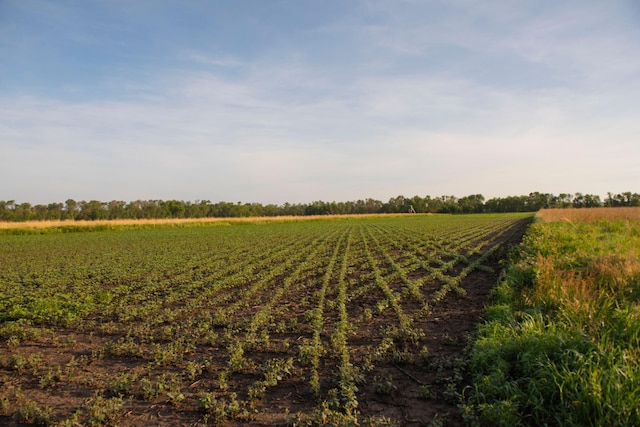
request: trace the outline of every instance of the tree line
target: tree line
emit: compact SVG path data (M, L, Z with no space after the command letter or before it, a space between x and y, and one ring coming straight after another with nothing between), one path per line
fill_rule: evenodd
M555 195L547 193L534 192L527 195L494 198L487 200L480 193L458 198L454 196L426 197L416 196L412 197L396 196L385 202L369 198L362 200L342 202L315 201L310 203L286 203L282 205L253 203L212 202L208 200L197 201L161 200L114 201L104 202L95 200L87 201L76 201L70 198L63 203L38 204L18 203L14 200L0 201L0 221L57 220L148 219L221 217L296 216L339 214L404 213L481 213L534 212L542 208L569 208L640 206L640 193L625 192L617 194L609 193L603 201L598 195L577 193L573 194L565 193Z

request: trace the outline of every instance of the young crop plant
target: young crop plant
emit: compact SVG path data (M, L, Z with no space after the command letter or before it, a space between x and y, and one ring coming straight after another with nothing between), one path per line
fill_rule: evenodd
M413 377L421 386L424 377L417 373L460 342L445 346L432 331L431 313L465 301L454 298L439 306L436 299L463 289L463 275L488 274L501 252L500 248L481 258L508 235L499 233L515 224L516 217L420 215L346 218L215 225L93 228L91 233L65 232L0 236L0 340L6 344L0 352L5 377L0 392L0 417L11 417L17 423L17 412L28 399L43 410L57 402L49 425L127 425L145 418L151 426L169 421L176 424L290 424L294 421L283 408L291 407L301 425L402 425L407 420L371 416L362 402L376 396L380 401L401 398L409 415L417 403L430 405L442 402L444 383L433 385L433 399L419 401L417 385L409 389L399 386ZM632 321L626 322L627 339L636 339ZM423 375L451 376L450 369ZM433 343L432 356L420 351ZM93 396L84 403L80 396Z
M53 410L51 407L47 406L42 407L32 400L26 399L21 404L16 413L17 421L22 424L45 425L53 424L54 419L53 414Z
M336 243L328 265L324 274L321 288L318 294L318 300L317 307L311 312L310 321L313 331L312 343L305 348L305 358L310 359L311 367L310 384L313 392L317 397L320 392L320 381L318 369L321 355L324 351L324 348L321 336L324 326L324 313L325 299L334 270L337 261L344 241L346 240L341 261L341 265L346 269L347 251L351 237L351 229L347 229L340 237Z
M124 403L122 399L123 398L115 397L107 399L99 395L95 395L85 401L85 405L88 418L87 419L87 425L92 426L98 426L109 425L121 413Z
M397 391L397 387L393 383L393 378L390 374L386 376L373 376L373 382L376 395L377 394L386 395L390 395Z
M404 313L400 304L400 295L392 290L387 282L382 276L382 274L367 244L366 240L363 235L363 242L365 251L369 265L374 274L376 284L386 298L386 300L396 314L399 320L399 330L398 339L413 345L418 345L423 335L421 331L417 331L412 328L412 319ZM369 233L369 236L378 250L382 250L377 240Z
M230 372L242 372L247 365L244 355L244 348L241 342L236 342L231 344L228 348L229 355L228 366Z
M348 335L351 328L346 307L347 295L346 283L345 279L348 265L348 256L352 241L352 234L350 233L345 244L344 255L341 262L337 286L338 290L337 301L338 321L332 334L331 339L333 351L338 358L338 374L336 380L336 388L329 390L328 396L329 410L342 413L349 419L357 419L357 414L358 400L356 394L358 390L357 383L362 382L362 377L358 368L351 363L348 344Z
M263 375L264 379L255 382L255 383L248 387L247 393L250 401L253 402L263 398L267 389L268 388L277 386L279 382L291 375L293 371L293 358L289 358L287 359L269 359L260 369Z
M409 267L404 267L394 260L387 250L384 250L378 238L375 237L370 233L377 248L382 251L386 262L392 267L397 276L403 284L403 296L410 296L422 305L427 304L421 290L422 285L428 276L423 276L416 280L410 280L408 276L411 272L411 267L416 268L422 264L415 255L407 254L407 258L409 259ZM392 241L391 245L395 243L396 248L399 246L406 250L405 245L400 245L396 242Z

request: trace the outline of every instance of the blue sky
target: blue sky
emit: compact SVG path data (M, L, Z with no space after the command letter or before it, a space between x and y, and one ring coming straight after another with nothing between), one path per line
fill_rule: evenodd
M542 192L579 192L603 195L607 192L640 191L640 4L636 1L537 1L304 0L134 1L0 0L0 200L39 203L85 200L175 199L272 203L353 200L370 197L386 201L390 196L483 194L486 198Z

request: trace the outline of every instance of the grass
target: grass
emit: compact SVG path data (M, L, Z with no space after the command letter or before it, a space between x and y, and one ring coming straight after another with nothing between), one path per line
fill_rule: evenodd
M512 258L504 279L497 287L493 304L487 309L487 322L480 327L479 336L473 348L471 361L475 384L475 395L471 401L483 424L502 425L604 425L613 426L640 425L640 222L631 219L640 209L569 209L562 213L544 211L530 228L519 251Z
M251 217L215 218L184 218L162 219L126 219L104 220L63 220L41 221L26 221L20 222L0 221L0 235L42 234L75 232L82 231L100 231L126 229L165 227L176 227L206 225L256 224L275 222L292 222L318 220L333 219L368 218L402 216L407 214L348 214L346 215L318 215L296 216ZM433 214L419 214L429 216Z
M566 221L578 221L593 222L605 220L640 220L640 207L603 207L601 208L585 208L577 209L573 208L559 209L541 209L536 216L545 222L561 220Z

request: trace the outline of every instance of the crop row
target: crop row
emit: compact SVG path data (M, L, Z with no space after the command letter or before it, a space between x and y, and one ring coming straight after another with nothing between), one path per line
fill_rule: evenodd
M498 253L524 216L482 215L467 217L431 216L323 220L269 224L147 229L85 233L2 236L0 243L0 338L0 371L9 379L0 388L0 416L17 417L26 405L50 421L81 419L102 422L85 407L103 408L105 424L115 417L149 411L153 404L198 420L258 420L266 414L273 417L273 399L291 389L314 404L300 408L300 420L357 419L359 388L377 374L377 368L391 361L414 362L428 354L423 327L433 309L447 297L465 298L465 278L476 271L489 271ZM62 389L75 390L64 414L46 403Z

